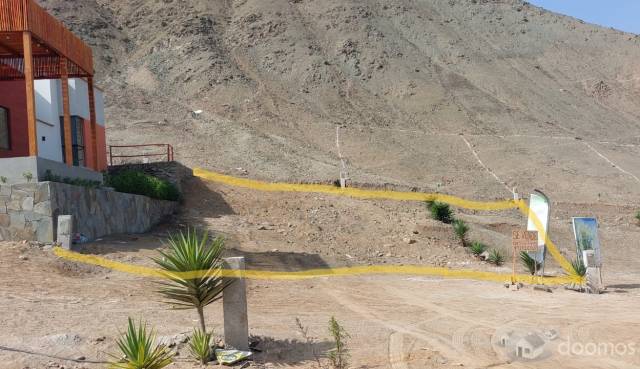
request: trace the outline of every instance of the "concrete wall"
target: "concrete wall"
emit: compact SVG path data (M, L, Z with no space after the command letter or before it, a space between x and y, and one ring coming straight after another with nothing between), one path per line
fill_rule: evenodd
M75 230L91 239L111 234L126 233L144 233L177 210L178 203L152 199L144 196L120 193L103 189L93 189L52 182L41 182L24 184L0 185L0 240L31 240L45 242L54 242L58 215L75 215Z
M61 93L58 92L59 85L56 80L36 80L34 82L36 105L37 133L38 151L38 156L47 159L59 162L63 162L62 144L60 122L61 110L58 110Z
M19 157L15 158L0 158L0 177L5 177L8 184L24 183L26 180L22 174L29 171L33 176L33 182L44 181L47 170L51 171L52 174L57 175L63 178L67 177L71 179L81 179L102 182L103 178L102 174L82 167L70 167L62 163L38 157Z

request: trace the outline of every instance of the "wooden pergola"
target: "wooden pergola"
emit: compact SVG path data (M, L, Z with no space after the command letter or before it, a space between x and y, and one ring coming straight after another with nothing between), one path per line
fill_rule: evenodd
M91 48L71 32L59 21L49 14L32 0L0 0L0 80L24 80L26 84L26 101L29 144L29 156L38 156L34 79L60 79L62 83L64 136L65 146L65 161L69 166L73 166L72 149L72 133L70 111L68 78L83 78L87 80L91 131L90 138L92 147L96 153L96 119L93 77L94 73L92 52ZM97 155L93 155L92 168L97 169Z

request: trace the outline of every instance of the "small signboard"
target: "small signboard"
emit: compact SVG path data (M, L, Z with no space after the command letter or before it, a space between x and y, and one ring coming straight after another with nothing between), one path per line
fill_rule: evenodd
M538 251L538 232L536 231L517 230L513 230L512 235L512 243L514 252L529 251Z

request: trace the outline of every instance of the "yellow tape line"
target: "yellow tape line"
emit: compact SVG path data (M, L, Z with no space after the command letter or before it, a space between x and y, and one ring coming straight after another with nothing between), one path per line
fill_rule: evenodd
M306 270L302 271L271 271L249 270L242 272L223 269L216 273L222 277L236 277L241 276L248 279L265 280L298 280L325 277L341 277L374 274L381 275L385 274L427 276L437 276L445 278L457 278L506 283L511 281L511 274L506 274L468 270L457 270L445 268L418 266L379 266L363 266ZM133 265L119 262L92 255L85 255L55 247L53 251L55 255L68 260L99 266L117 271L148 277L169 279L173 276L185 279L201 278L208 275L208 271L194 271L168 274L160 269ZM558 285L571 283L577 280L569 276L540 278L529 275L517 275L515 281L530 284L539 283L550 285Z
M320 193L366 199L384 199L404 201L439 201L458 207L477 210L504 210L517 208L526 216L531 216L535 226L545 239L547 247L551 255L570 276L541 278L529 275L516 275L515 281L526 283L540 283L550 285L573 283L583 284L584 278L574 275L572 266L560 253L556 246L548 237L535 213L531 213L526 203L522 200L507 200L492 202L484 202L472 201L444 194L377 190L368 190L353 188L340 188L335 186L316 184L271 183L234 177L197 168L193 171L195 176L211 181L231 186L261 191L278 192ZM379 266L364 266L324 269L315 269L296 272L247 270L242 273L245 278L254 279L295 280L323 277L334 277L373 274L397 274L435 276L447 278L459 278L498 282L509 282L513 279L511 274L419 266ZM168 278L175 276L186 279L206 277L208 271L198 271L170 274L157 269L121 263L92 255L83 255L56 247L53 252L58 256L65 259L147 277ZM225 277L238 277L238 271L220 270L219 275Z
M534 224L539 233L546 241L547 247L551 255L567 273L574 273L571 265L561 254L544 230L541 222L534 213L530 211L525 201L506 200L493 202L484 202L472 201L453 196L436 193L405 192L382 190L367 190L355 188L341 188L329 185L309 184L272 183L230 176L198 168L193 169L194 175L206 180L236 187L241 187L258 191L283 192L324 193L334 195L368 199L384 199L406 201L437 201L446 203L457 207L476 210L504 210L517 208L526 216L531 216Z

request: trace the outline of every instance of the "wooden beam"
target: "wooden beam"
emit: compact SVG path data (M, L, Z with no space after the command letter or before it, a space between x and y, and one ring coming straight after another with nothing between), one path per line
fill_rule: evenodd
M29 156L38 156L38 150L36 118L35 96L34 83L33 60L32 49L32 38L30 32L23 32L24 69L26 89L27 124Z
M68 68L67 59L64 57L60 57L61 84L62 88L63 121L63 126L65 149L64 154L65 161L68 166L73 166L72 129L71 124L69 95L68 72Z
M93 77L89 76L87 79L88 89L89 105L90 115L91 137L91 147L93 152L92 159L91 168L97 171L98 169L98 161L97 138L97 128L95 102L94 88Z

